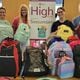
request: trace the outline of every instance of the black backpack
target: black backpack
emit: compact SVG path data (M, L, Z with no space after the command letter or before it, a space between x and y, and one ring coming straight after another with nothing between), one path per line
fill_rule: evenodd
M7 38L3 40L0 45L0 76L14 76L15 77L19 75L21 67L22 62L21 61L22 57L21 59L21 51L19 42L15 40L12 38Z
M44 54L42 49L32 47L28 47L30 48L27 48L24 54L24 63L22 67L21 74L23 76L41 76L45 75L49 73L49 69L47 65L46 66L46 61L44 59Z
M79 77L80 79L80 44L78 44L74 46L73 51L73 57L75 64L74 77Z

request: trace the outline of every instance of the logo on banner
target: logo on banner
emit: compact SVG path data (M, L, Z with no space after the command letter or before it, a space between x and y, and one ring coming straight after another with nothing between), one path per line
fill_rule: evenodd
M42 27L38 28L38 37L41 38L45 38L46 36L46 29L43 25Z
M31 32L30 39L46 39L50 34L50 29L52 24L55 20L55 0L30 0L29 7L29 13L30 21L31 25L30 23L31 27ZM44 25L45 27L46 28L43 27Z

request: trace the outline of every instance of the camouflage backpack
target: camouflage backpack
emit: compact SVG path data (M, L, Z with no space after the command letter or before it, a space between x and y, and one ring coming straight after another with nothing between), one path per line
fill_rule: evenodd
M21 74L24 76L40 76L45 75L49 73L49 69L47 65L46 66L46 61L44 59L44 54L42 49L37 48L33 47L28 47L30 48L27 48L24 54L24 66L23 64L24 69L21 70L23 70Z

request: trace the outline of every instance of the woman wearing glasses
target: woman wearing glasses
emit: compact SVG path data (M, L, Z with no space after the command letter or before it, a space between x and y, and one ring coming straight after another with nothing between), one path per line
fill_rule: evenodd
M57 16L59 16L59 20L56 21L52 24L51 29L51 33L56 31L58 27L59 26L63 24L63 25L67 25L68 26L74 31L74 26L71 21L65 19L65 9L63 7L59 7L57 10Z

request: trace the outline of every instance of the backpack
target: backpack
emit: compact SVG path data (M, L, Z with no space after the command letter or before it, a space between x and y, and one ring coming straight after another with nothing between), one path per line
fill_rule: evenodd
M0 80L12 80L10 78L6 77L0 77Z
M20 23L22 24L19 24L18 28L14 36L14 39L19 41L21 43L27 44L28 42L28 40L30 36L30 29L28 25L24 23Z
M19 75L21 67L21 52L19 42L15 40L12 38L7 38L3 40L0 45L0 76L14 76L14 77Z
M24 55L24 62L21 73L22 76L41 76L45 75L49 73L49 69L45 62L46 62L44 59L45 56L44 55L43 50L38 48L32 47L28 47L25 52Z
M78 44L79 46L80 44L80 40L78 38L77 40L70 42L69 45L71 46L72 50L74 50L74 46L77 50L79 48L76 48Z
M54 37L49 41L47 45L49 49L49 46L53 43L57 41L62 41L64 40L60 37L56 37L58 36Z
M8 37L13 38L13 30L11 25L5 20L0 20L0 44L1 42L1 41Z
M56 42L53 43L52 45L49 47L48 51L49 51L49 54L48 54L48 61L50 63L51 66L53 66L52 69L51 74L54 75L58 72L56 71L57 65L56 64L57 64L56 62L58 57L58 58L63 55L62 53L65 53L68 56L73 59L73 53L72 53L72 50L69 44L68 44L65 41L59 41L59 42L56 41ZM61 54L60 54L61 53Z
M70 43L71 48L72 46L73 53L73 57L75 64L74 76L80 78L80 40L76 40L71 42Z
M67 41L67 43L69 43L73 41L78 40L78 37L74 35L72 36L70 36Z
M60 37L64 40L67 41L68 37L73 35L73 32L69 26L63 25L59 25L61 26L58 26L57 34L56 35Z
M52 43L50 47L49 46L49 50L53 56L57 53L54 51L65 51L65 54L67 51L67 55L71 57L72 59L73 57L73 53L70 45L64 41L57 41L53 43Z

